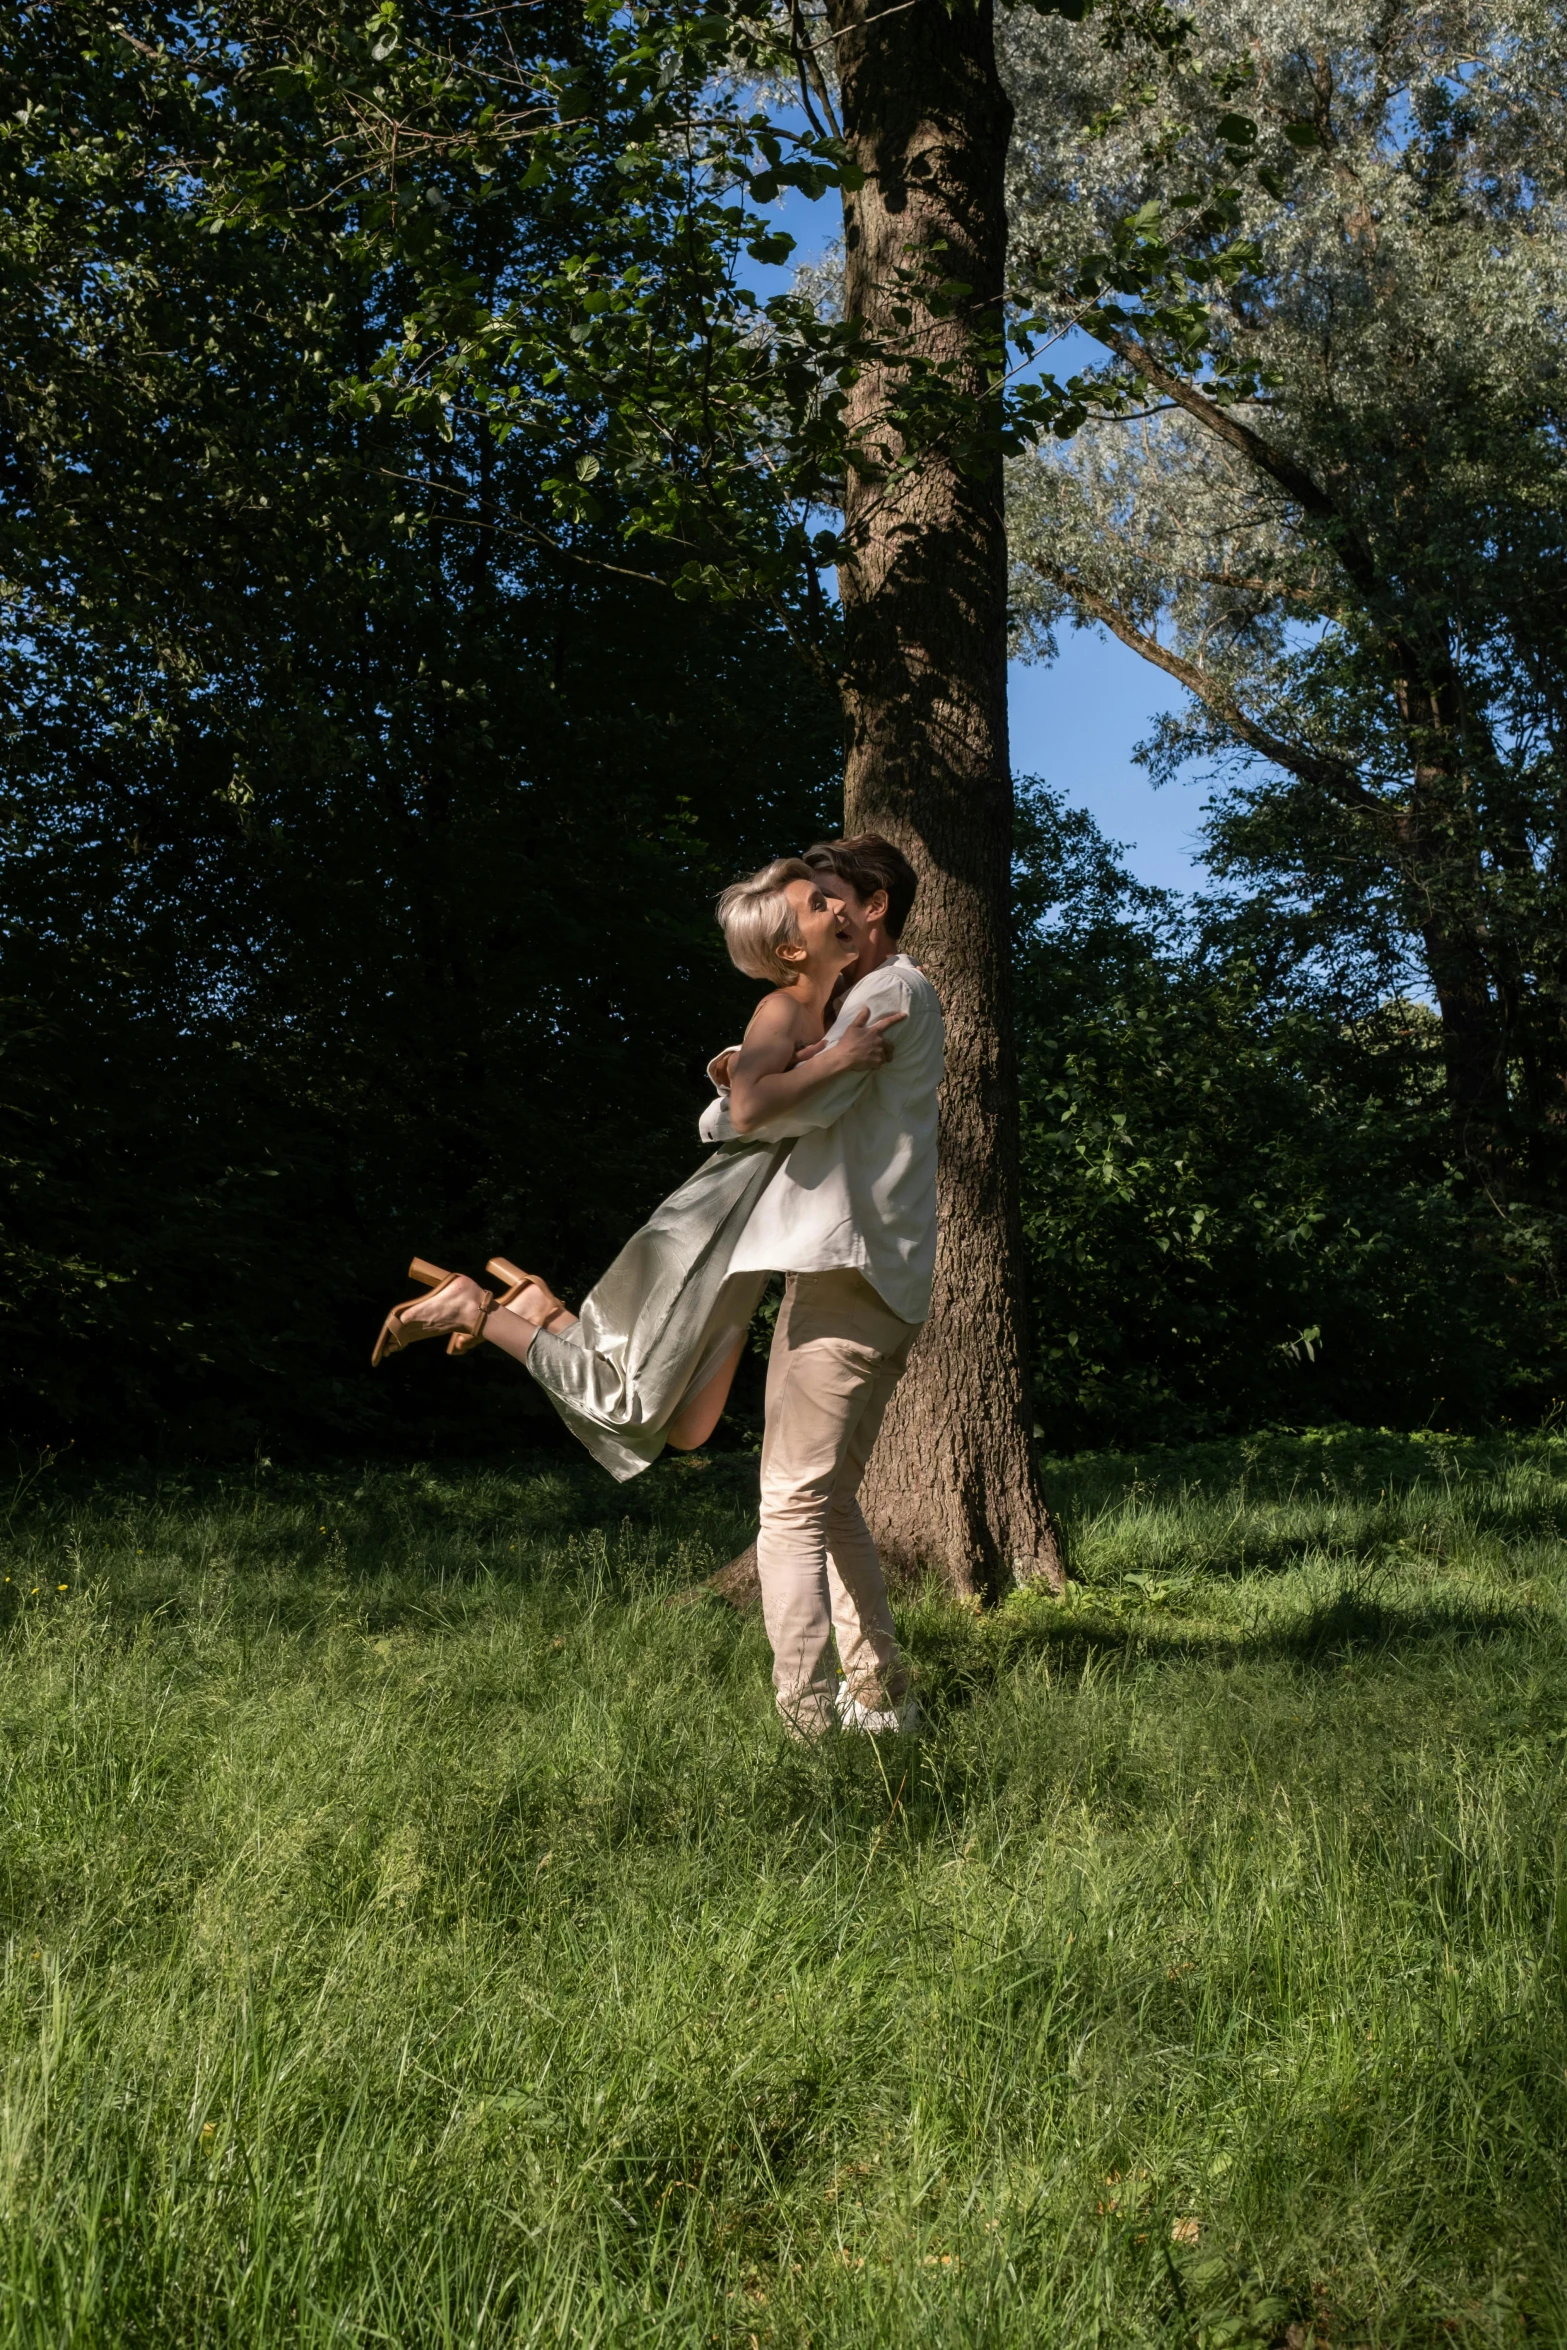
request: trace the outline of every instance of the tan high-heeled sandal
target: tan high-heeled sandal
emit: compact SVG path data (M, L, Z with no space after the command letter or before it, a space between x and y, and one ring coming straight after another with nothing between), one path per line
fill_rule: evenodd
M528 1285L536 1285L552 1298L555 1294L543 1277L525 1272L504 1257L492 1257L485 1266L488 1273L512 1285L497 1304L506 1305ZM574 1324L578 1318L558 1297L541 1327L553 1330L559 1317L564 1316L568 1324Z
M553 1295L541 1277L529 1273L509 1260L496 1256L487 1261L486 1272L508 1285L494 1301L494 1310L506 1309L525 1288L537 1285ZM482 1322L474 1333L460 1333L454 1336L448 1347L448 1354L464 1354L479 1342L483 1327ZM558 1300L549 1317L541 1327L550 1328L559 1314L567 1314L569 1320L575 1320Z
M392 1309L384 1321L371 1357L371 1367L377 1367L384 1359L425 1339L446 1334L422 1325L406 1326L400 1318L408 1307L423 1302L416 1298ZM416 1257L410 1264L409 1275L423 1284L427 1291L439 1291L460 1277ZM471 1331L455 1333L448 1346L448 1353L456 1351L459 1337L469 1345L478 1341L489 1313L494 1309L495 1301L491 1292L482 1290L479 1311Z

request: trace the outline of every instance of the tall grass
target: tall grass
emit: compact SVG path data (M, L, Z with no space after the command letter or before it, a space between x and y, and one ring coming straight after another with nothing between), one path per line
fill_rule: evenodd
M1056 1464L1078 1581L1066 1604L1022 1593L988 1617L918 1594L902 1610L931 1729L923 1742L792 1747L773 1719L760 1628L714 1601L669 1603L748 1534L745 1463L666 1464L627 1492L558 1466L29 1487L14 1502L4 1546L5 1950L0 1995L0 2344L967 2344L1492 2344L1567 2340L1567 1905L1563 1898L1567 1448L1338 1436Z

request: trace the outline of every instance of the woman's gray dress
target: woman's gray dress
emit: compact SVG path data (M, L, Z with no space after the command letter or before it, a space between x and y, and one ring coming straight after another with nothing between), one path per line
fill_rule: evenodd
M558 1334L541 1329L528 1352L527 1366L566 1425L613 1476L622 1482L645 1470L665 1447L665 1430L684 1399L702 1387L747 1328L768 1278L765 1273L728 1274L729 1261L760 1195L792 1147L792 1141L744 1140L721 1145L636 1233L582 1304L576 1328Z

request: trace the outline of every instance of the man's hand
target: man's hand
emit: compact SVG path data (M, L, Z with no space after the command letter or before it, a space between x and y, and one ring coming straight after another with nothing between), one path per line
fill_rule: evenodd
M908 1017L906 1012L894 1012L871 1023L868 1006L857 1014L831 1049L841 1055L845 1069L872 1070L883 1066L892 1056L892 1047L884 1035L887 1029Z

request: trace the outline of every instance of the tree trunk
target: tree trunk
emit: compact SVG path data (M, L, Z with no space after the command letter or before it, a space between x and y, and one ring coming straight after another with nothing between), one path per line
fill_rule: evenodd
M889 1568L936 1567L959 1592L993 1596L1015 1580L1063 1581L1060 1548L1037 1482L1032 1450L1010 971L1012 800L1006 709L1006 560L999 403L990 364L1001 325L1006 243L1003 173L1012 112L995 67L991 0L829 0L847 145L865 183L844 197L847 308L879 339L907 338L968 406L970 424L895 478L898 440L879 424L898 371L869 364L851 391L850 423L864 432L865 468L850 471L844 520L855 554L839 571L845 625L846 831L877 830L900 844L920 873L920 894L905 944L937 985L948 1028L939 1185L941 1220L933 1311L891 1407L866 1480L865 1510ZM914 314L901 331L894 308Z
M1411 630L1394 644L1393 692L1414 776L1409 815L1397 833L1431 982L1440 1010L1447 1091L1459 1156L1481 1180L1507 1189L1512 1145L1506 1027L1492 984L1501 978L1486 950L1487 908L1474 788L1465 771L1463 748L1464 701L1445 626L1434 646Z
M1459 1154L1473 1171L1505 1186L1509 1116L1506 1070L1507 1052L1502 1021L1490 990L1486 960L1479 948L1441 921L1429 918L1420 926L1424 955L1440 1014L1447 1093Z

